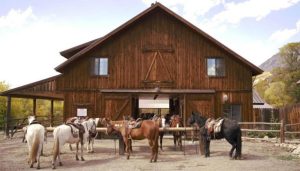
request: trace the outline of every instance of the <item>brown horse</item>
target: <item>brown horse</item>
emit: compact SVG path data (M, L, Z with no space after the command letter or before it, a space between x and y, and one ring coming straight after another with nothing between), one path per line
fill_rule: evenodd
M150 162L155 162L157 161L158 151L158 146L159 128L159 124L157 121L149 120L145 120L141 121L140 126L139 128L131 128L130 123L130 121L124 120L122 126L118 128L111 124L107 124L107 131L109 135L112 131L116 131L120 133L122 137L125 144L125 150L127 154L127 159L131 158L130 157L131 150L131 139L136 140L141 140L147 138L149 143L149 145L152 151Z
M182 149L182 132L178 131L174 132L173 133L173 137L175 148L176 149L177 144L180 148L181 151ZM182 120L180 116L178 115L173 115L171 118L170 123L170 127L183 127Z

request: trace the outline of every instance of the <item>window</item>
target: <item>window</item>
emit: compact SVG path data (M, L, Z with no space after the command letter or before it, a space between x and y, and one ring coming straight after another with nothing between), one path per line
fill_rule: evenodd
M225 76L225 63L223 58L207 58L207 75L210 76Z
M223 106L223 113L224 117L238 121L238 122L241 121L241 105L233 104L235 105L231 104L226 104L224 105Z
M94 61L94 75L103 76L109 75L108 74L108 58L95 58Z

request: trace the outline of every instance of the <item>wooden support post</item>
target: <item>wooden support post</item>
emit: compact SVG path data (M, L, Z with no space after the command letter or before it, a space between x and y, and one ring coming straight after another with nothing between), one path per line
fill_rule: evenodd
M285 124L284 119L281 119L280 132L280 142L283 143L285 142Z
M186 120L187 110L187 106L186 102L187 104L186 99L186 94L184 94L184 98L183 109L184 107L183 114L183 124L185 128L186 126Z
M36 98L34 98L33 101L33 115L36 116Z
M51 106L50 117L50 127L54 126L53 125L53 121L54 111L54 101L52 98L51 102Z
M9 136L10 121L11 109L11 96L7 96L7 104L6 117L5 124L6 122L5 126L6 138L10 137Z
M283 143L285 142L285 116L286 112L284 108L281 108L279 112L280 112L281 125L280 126L280 142Z

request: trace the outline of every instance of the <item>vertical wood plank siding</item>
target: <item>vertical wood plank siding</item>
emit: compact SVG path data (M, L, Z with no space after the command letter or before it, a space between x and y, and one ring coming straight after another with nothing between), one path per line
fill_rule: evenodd
M169 77L166 70L160 60L156 60L156 64L151 69L148 80L175 81L171 88L178 89L214 89L218 92L211 96L214 110L212 110L213 114L217 116L221 114L222 108L222 91L229 94L229 103L242 104L243 121L251 119L252 107L252 77L251 70L235 58L207 39L200 35L177 20L159 9L149 13L140 20L110 38L100 46L95 48L68 67L64 72L62 77L58 78L58 89L62 91L67 91L65 98L66 115L74 115L74 104L89 104L90 114L100 116L102 111L101 107L103 98L101 93L96 89L136 89L145 87L144 80L153 59L155 52L146 52L142 50L145 48L157 48L170 47L175 51L171 52L161 52L164 63L171 73L172 80ZM206 57L221 57L225 59L226 73L225 77L207 77ZM94 57L109 57L109 76L105 77L101 77L91 76L91 59Z

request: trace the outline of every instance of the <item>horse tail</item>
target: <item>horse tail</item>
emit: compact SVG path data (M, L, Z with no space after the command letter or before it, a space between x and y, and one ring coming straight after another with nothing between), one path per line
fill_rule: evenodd
M34 136L33 144L32 145L30 154L30 158L32 163L36 162L37 160L38 151L40 143L40 137L37 135L41 132L37 132Z
M55 132L54 136L54 140L53 153L53 160L54 162L59 154L59 136L58 135L59 129Z

